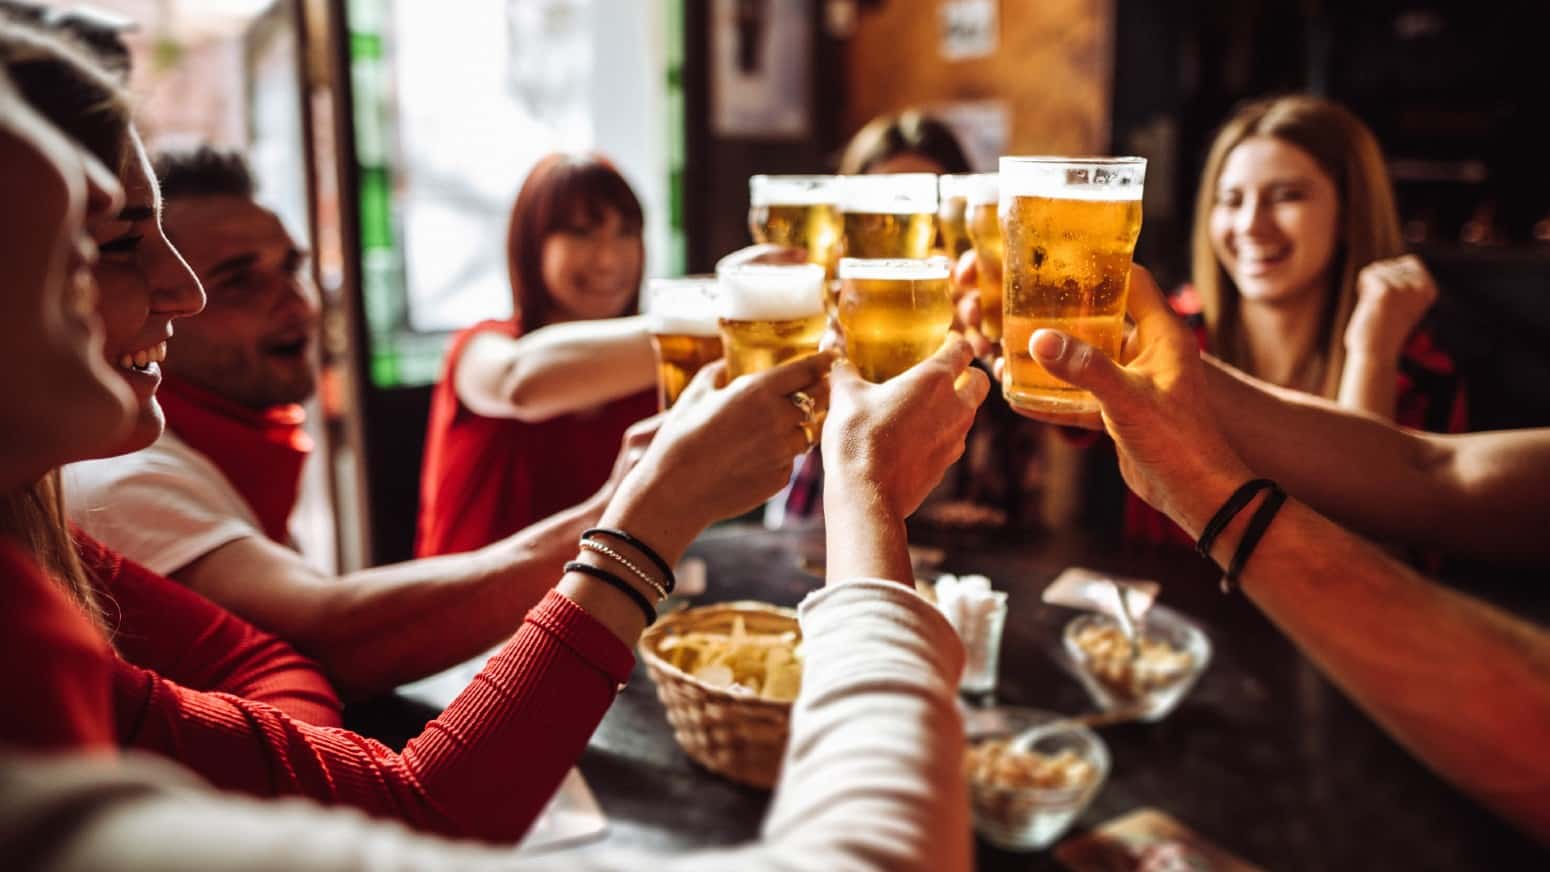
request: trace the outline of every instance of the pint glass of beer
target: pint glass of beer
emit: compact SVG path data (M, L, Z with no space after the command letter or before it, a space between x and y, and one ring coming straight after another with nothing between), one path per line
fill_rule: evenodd
M665 410L671 407L700 368L722 356L722 345L719 333L719 286L715 277L702 276L670 279L652 279L648 284L646 316L658 363L659 408Z
M842 230L838 205L842 177L818 175L757 175L750 177L750 201L749 224L751 236L757 242L806 249L809 262L824 266L831 276L838 256Z
M995 342L1001 340L1003 315L1003 280L1002 273L1003 245L998 215L999 201L998 175L993 173L972 175L967 186L967 233L976 253L977 284L979 289L981 317L980 332L988 341Z
M784 362L817 353L827 322L824 300L825 270L816 264L786 265L745 265L725 268L717 273L722 292L719 325L730 378L760 372Z
M1055 378L1031 357L1028 344L1034 330L1052 327L1089 343L1114 359L1120 355L1132 255L1141 225L1145 159L1132 157L1086 159L1001 157L1000 162L1000 220L1004 243L1004 330L1002 342L1006 363L1003 391L1009 402L1026 408L1056 412L1097 410L1092 395Z
M845 177L840 208L843 216L844 256L869 259L926 258L929 254L936 234L937 178L933 173L861 175Z
M927 259L841 259L838 272L841 285L837 315L844 337L845 354L864 379L876 383L894 377L933 354L942 344L953 322L953 306L948 285L950 262L944 256Z
M966 227L969 188L975 176L971 174L939 176L939 202L937 221L940 247L954 261L971 246Z

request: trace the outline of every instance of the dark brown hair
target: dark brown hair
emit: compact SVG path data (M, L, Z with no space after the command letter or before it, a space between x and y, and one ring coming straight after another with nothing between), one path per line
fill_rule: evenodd
M542 277L542 251L545 240L553 233L591 227L601 223L609 210L616 213L625 227L639 235L643 226L643 207L625 179L606 158L596 155L552 154L539 160L528 175L511 210L507 244L508 263L516 320L524 333L545 326L552 311L552 296ZM638 289L643 275L636 274L632 285ZM644 270L643 239L641 263Z
M840 160L838 172L850 175L867 173L873 165L901 154L912 153L931 160L940 166L943 174L964 174L972 170L957 138L946 123L910 109L897 115L885 115L872 120L852 137Z

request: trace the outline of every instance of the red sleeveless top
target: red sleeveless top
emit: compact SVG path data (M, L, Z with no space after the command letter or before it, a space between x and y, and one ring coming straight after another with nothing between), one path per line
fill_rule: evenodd
M521 329L512 321L484 321L457 334L449 348L443 373L432 397L422 472L420 509L415 554L420 557L468 551L490 544L593 495L607 480L627 427L657 412L655 388L609 402L598 409L537 422L480 416L463 405L456 395L453 376L462 353L474 336L489 332L516 339Z

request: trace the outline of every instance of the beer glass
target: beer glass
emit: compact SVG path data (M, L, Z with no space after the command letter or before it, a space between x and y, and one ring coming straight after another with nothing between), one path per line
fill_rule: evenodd
M928 257L936 234L937 192L937 176L928 173L845 176L840 206L843 219L843 256L870 259L903 258L918 259Z
M954 261L968 249L971 244L966 229L968 194L974 175L969 174L939 176L939 205L937 215L938 234L941 248Z
M948 283L950 263L944 256L925 259L841 259L838 270L841 287L836 315L843 332L845 354L864 379L876 383L892 378L933 354L941 345L951 327L954 314Z
M1003 246L998 214L999 200L998 175L993 173L973 175L967 186L967 234L976 253L976 269L981 315L980 332L989 341L998 342L1002 336L1003 290L1002 266Z
M754 175L749 179L750 193L749 226L754 241L804 249L808 252L808 262L823 265L832 278L843 231L837 205L842 177L821 175Z
M700 368L722 356L722 344L719 333L719 285L714 277L699 276L667 279L652 279L648 284L646 303L647 322L658 364L659 408L665 410L671 407Z
M1093 396L1051 376L1031 356L1028 345L1032 333L1041 328L1055 328L1089 343L1114 359L1120 355L1132 255L1141 225L1145 159L1133 157L1077 159L1050 157L1001 157L999 198L1000 220L1004 243L1004 318L1002 344L1006 362L1003 391L1009 402L1026 408L1056 412L1097 410Z
M721 295L719 326L730 379L762 371L784 362L817 353L827 320L824 302L825 270L816 264L788 265L754 265L746 264L718 270Z

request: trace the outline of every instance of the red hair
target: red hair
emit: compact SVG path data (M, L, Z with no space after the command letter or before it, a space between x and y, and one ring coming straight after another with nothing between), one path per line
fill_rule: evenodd
M507 241L508 267L513 296L514 318L525 333L545 325L551 313L552 297L542 275L542 253L545 240L553 233L596 227L610 211L616 213L627 231L640 235L644 216L639 200L613 164L601 156L552 153L537 162L523 184L511 211ZM636 274L633 287L639 288L643 275ZM644 264L644 239L637 243L642 246L642 271Z

